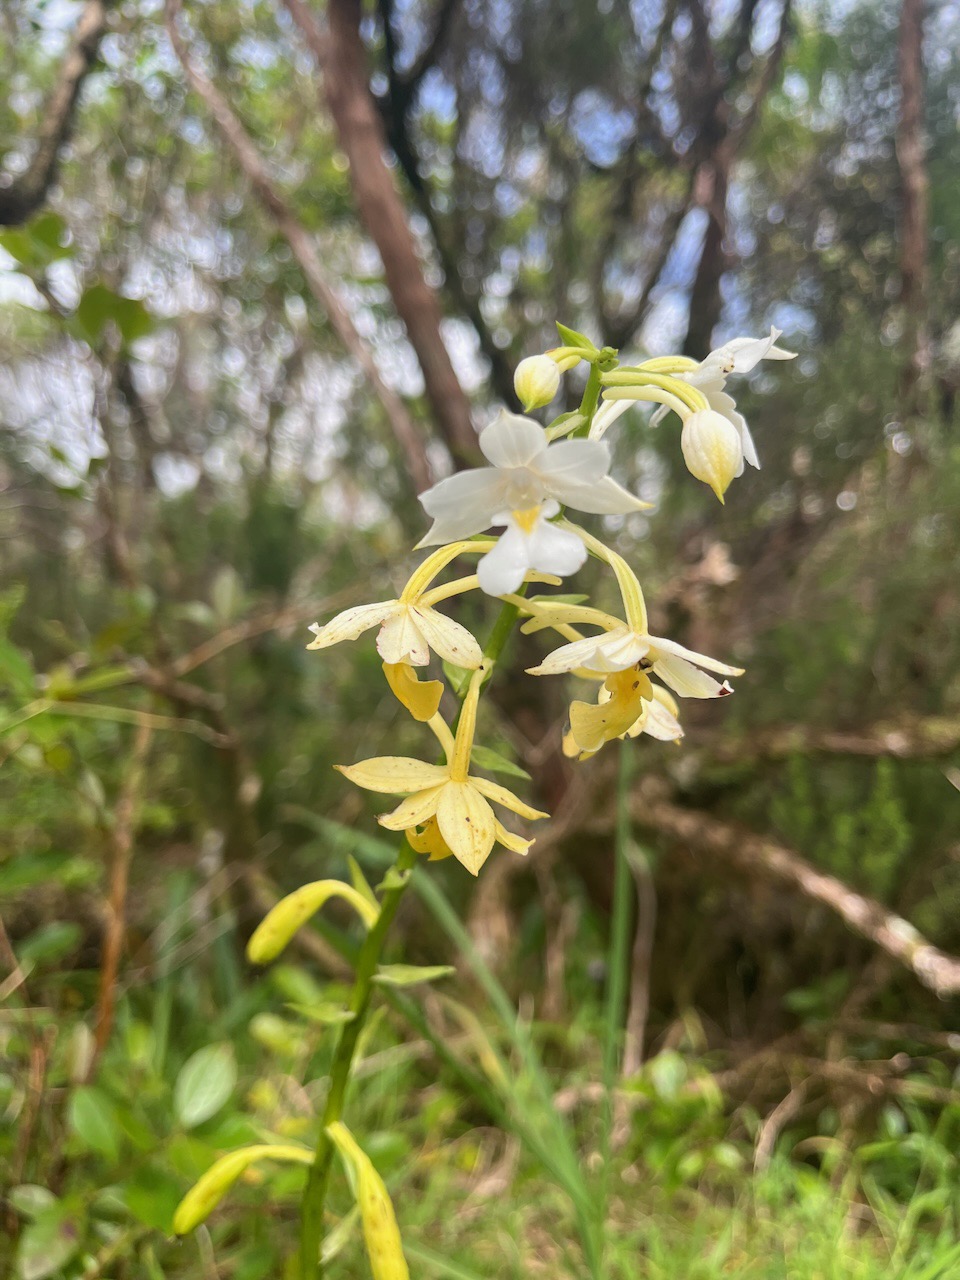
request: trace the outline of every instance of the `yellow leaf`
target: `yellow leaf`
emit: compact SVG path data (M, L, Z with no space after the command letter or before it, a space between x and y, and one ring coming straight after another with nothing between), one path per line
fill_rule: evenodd
M274 959L286 946L300 927L309 919L332 897L338 897L351 905L369 930L377 920L380 909L370 903L366 897L351 886L339 880L324 880L308 884L288 895L273 907L252 935L247 947L247 956L252 963L264 964Z
M358 1145L350 1132L342 1122L337 1121L327 1127L326 1132L355 1178L356 1196L366 1248L374 1280L409 1280L409 1272L403 1253L401 1236L394 1211L386 1187L369 1158Z
M181 1201L174 1214L173 1229L177 1235L186 1234L204 1222L243 1173L252 1165L263 1159L270 1159L307 1165L314 1163L314 1153L306 1148L280 1145L260 1144L233 1151L221 1157L202 1176Z

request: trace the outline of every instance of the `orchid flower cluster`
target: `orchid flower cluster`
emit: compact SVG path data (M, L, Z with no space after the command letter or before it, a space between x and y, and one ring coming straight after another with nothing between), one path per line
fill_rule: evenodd
M593 516L624 516L650 507L610 476L611 455L603 436L634 403L656 403L652 425L674 412L682 422L680 445L688 469L722 500L731 480L759 462L747 424L726 389L727 377L753 369L761 359L786 360L793 356L775 345L779 330L762 339L735 338L699 362L675 355L622 366L611 348L598 349L585 335L558 325L563 345L520 362L514 383L526 415L504 411L480 433L479 447L488 465L465 470L440 481L419 497L432 524L418 548L435 548L415 570L398 598L347 609L322 626L315 624L312 650L320 650L378 628L376 643L390 690L415 719L426 724L438 741L445 763L389 755L337 767L345 777L364 789L401 798L378 822L433 860L453 856L476 875L496 844L525 855L533 841L503 825L494 807L530 821L546 817L504 786L474 773L478 703L496 658L461 624L436 607L476 589L498 599L522 621L523 632L551 631L565 641L529 671L534 676L570 674L595 686L594 697L571 702L564 753L586 760L611 740L643 734L675 741L683 735L676 698L710 699L728 695L741 669L651 634L642 587L626 560L603 541L568 518L567 509ZM584 597L526 595L532 584L557 585L583 567L589 555L606 564L616 577L623 609L620 616L583 604ZM581 407L542 426L529 414L554 400L563 374L583 362L590 368ZM444 681L419 677L434 654L464 697L455 724L441 714ZM438 584L437 580L454 561L478 556L474 572Z

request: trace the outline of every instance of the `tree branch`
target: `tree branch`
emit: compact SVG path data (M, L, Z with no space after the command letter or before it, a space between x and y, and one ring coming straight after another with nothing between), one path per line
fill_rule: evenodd
M924 939L908 921L888 910L878 902L859 893L835 877L819 872L796 853L770 840L700 812L684 809L656 797L653 788L640 788L635 797L633 820L670 838L687 844L694 850L720 858L752 874L781 881L838 915L851 930L873 943L914 974L921 983L942 998L960 993L960 959L942 952Z
M404 460L411 484L418 493L432 483L432 473L422 436L399 395L384 382L374 359L326 275L312 238L277 189L258 150L242 124L218 89L194 64L177 24L182 8L182 0L166 0L165 13L169 37L189 83L208 108L222 136L235 155L256 196L275 222L298 262L312 294L325 311L332 327L346 350L361 368L379 400Z
M782 759L798 753L817 753L861 756L869 758L892 757L906 759L933 758L948 755L960 748L960 717L932 716L900 722L880 722L857 731L841 731L825 730L805 725L788 726L764 730L751 736L747 742L727 740L714 744L708 741L711 762L735 763L761 759Z
M0 190L0 225L18 225L26 221L42 204L57 175L60 152L70 135L74 122L76 105L83 82L94 64L106 26L108 8L107 0L87 0L76 26L68 50L61 63L54 88L47 102L33 158L28 168L11 186Z
M365 51L360 32L360 6L358 0L329 0L327 33L322 32L305 0L283 0L322 71L324 93L342 147L348 158L352 188L360 216L381 255L387 286L420 363L428 399L441 434L454 457L468 463L476 460L477 438L471 421L470 404L459 382L441 334L442 313L436 293L426 282L404 205L385 159L387 137L369 85Z

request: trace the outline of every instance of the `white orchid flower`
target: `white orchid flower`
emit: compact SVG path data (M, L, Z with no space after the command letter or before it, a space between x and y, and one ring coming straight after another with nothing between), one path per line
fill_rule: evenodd
M529 572L534 571L563 578L577 571L587 559L587 548L577 535L552 523L551 518L559 513L559 503L552 498L528 510L500 512L493 517L492 524L506 527L493 549L482 558L478 566L477 575L481 589L492 596L502 596L517 590Z
M742 456L736 476L743 473L745 461L757 469L760 465L754 442L744 417L736 408L735 400L724 390L728 376L750 372L762 359L779 360L793 360L797 355L776 346L776 340L781 336L782 330L771 327L769 336L764 338L737 337L729 341L713 351L694 368L675 372L673 376L695 387L705 395L710 408L730 421L740 436ZM670 409L665 406L658 409L651 418L651 425L658 424Z
M624 514L650 507L626 491L608 475L611 459L607 447L596 441L576 439L550 443L543 428L527 417L503 411L479 436L480 449L492 465L464 471L439 482L420 496L420 503L435 522L419 545L423 548L463 539L489 528L504 513L513 513L519 526L536 521L535 511L549 500L592 514Z

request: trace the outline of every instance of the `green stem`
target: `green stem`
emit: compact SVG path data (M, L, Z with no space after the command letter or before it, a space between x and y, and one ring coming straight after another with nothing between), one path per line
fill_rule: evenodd
M572 433L572 437L583 438L588 437L593 418L598 407L600 394L602 389L601 372L599 365L595 363L590 365L590 370L584 392L578 412L584 416L584 422Z
M301 1203L300 1267L302 1280L320 1280L323 1274L320 1249L324 1233L325 1206L334 1148L327 1134L328 1126L342 1118L358 1042L369 1011L375 977L389 930L398 909L418 857L405 840L387 877L379 916L360 949L349 1007L354 1017L342 1026L336 1046L330 1073L330 1085L321 1120L314 1162L311 1166ZM500 656L519 613L516 604L504 603L483 650L484 656L492 665Z
M354 1017L342 1027L335 1051L330 1076L330 1086L322 1117L315 1158L309 1174L302 1201L301 1240L301 1269L303 1280L313 1280L321 1275L320 1248L323 1237L324 1209L334 1147L327 1135L327 1127L342 1117L357 1044L369 1010L373 985L386 937L395 916L417 857L415 851L404 841L392 870L387 875L388 886L384 893L378 918L362 945L357 962L355 979L349 1007Z
M603 1155L600 1203L600 1231L604 1230L611 1174L612 1134L614 1119L614 1098L623 1038L623 1024L626 1007L631 938L633 887L628 857L630 830L629 784L633 757L631 741L624 739L620 744L611 932L608 955L602 1076L604 1095L601 1142Z

